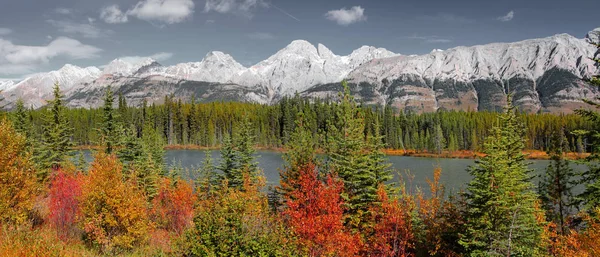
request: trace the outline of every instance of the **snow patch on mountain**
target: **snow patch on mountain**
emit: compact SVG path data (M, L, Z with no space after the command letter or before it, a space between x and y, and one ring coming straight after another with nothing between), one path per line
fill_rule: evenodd
M212 51L207 54L202 61L198 62L181 63L173 66L166 67L163 73L173 76L188 80L225 83L230 83L234 75L236 75L246 68L240 64L231 56L222 52L216 51Z
M479 79L505 80L518 76L523 76L534 80L539 78L547 71L553 68L557 68L569 71L580 77L587 77L597 71L593 64L587 57L593 56L596 49L584 40L573 37L567 34L560 34L551 37L527 40L513 43L497 43L467 47L458 47L442 51L435 51L429 54L417 56L398 56L370 62L354 70L348 77L355 82L366 82L379 85L385 80L392 81L406 75L411 75L429 79L467 81Z

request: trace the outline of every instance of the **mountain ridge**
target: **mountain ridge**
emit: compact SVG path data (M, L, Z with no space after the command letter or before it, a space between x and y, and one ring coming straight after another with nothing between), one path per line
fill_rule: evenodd
M132 62L116 59L107 64L102 71L94 67L83 68L67 64L57 71L35 75L18 83L2 82L0 88L6 88L3 94L10 103L26 96L26 103L36 108L41 107L46 99L53 80L60 82L70 107L94 107L99 105L101 89L112 84L116 91L127 88L125 95L134 105L145 99L156 102L164 98L161 94L179 92L182 98L189 98L193 92L202 101L213 101L223 97L234 100L273 103L284 97L298 93L306 97L335 97L339 89L339 81L346 79L353 87L357 97L367 103L392 105L398 109L413 110L418 112L451 109L497 110L503 103L503 96L510 91L515 94L516 103L529 112L569 112L584 105L581 99L598 96L598 90L585 84L582 79L598 73L598 68L588 58L598 53L590 43L600 41L600 28L591 31L582 39L565 34L510 43L495 43L472 46L461 46L444 50L434 49L431 53L422 55L403 55L394 53L382 48L363 46L344 56L337 55L322 44L314 45L304 40L295 40L268 58L250 67L244 67L228 54L212 50L200 61L164 66L150 58ZM155 88L154 92L147 91L145 87ZM201 86L208 88L194 88L190 85ZM177 91L183 87L185 91Z

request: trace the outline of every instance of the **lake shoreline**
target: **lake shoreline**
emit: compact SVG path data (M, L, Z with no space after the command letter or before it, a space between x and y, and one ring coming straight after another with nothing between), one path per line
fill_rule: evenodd
M384 149L383 151L386 156L406 156L411 157L432 158L455 159L474 159L485 156L485 154L478 152L465 150L455 151L444 151L440 154L427 152L427 151L406 150L398 149ZM197 150L201 151L208 150L220 150L219 146L211 147L207 147L195 145L167 145L164 150ZM533 160L550 160L550 156L546 152L537 150L526 150L522 152L526 155L526 159ZM565 158L571 160L580 160L585 158L590 155L584 152L583 154L571 152L565 154ZM255 149L261 151L270 151L282 153L288 151L284 148L260 146L256 146ZM102 147L95 145L83 145L74 147L75 150L97 150ZM316 151L322 153L322 150Z

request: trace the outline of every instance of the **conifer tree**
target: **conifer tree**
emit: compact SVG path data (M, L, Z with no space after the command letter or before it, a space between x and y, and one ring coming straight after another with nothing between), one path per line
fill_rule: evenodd
M224 178L228 179L228 184L231 188L242 189L246 172L251 181L255 181L258 175L258 165L255 160L254 139L252 125L247 116L244 116L240 129L233 140L226 136L221 151L221 164L219 168L224 174Z
M464 233L460 242L472 256L488 256L492 255L513 256L532 256L537 252L542 230L536 219L536 201L538 196L533 192L528 168L522 151L524 147L524 127L517 117L515 108L509 95L506 110L499 118L499 122L492 130L484 145L484 151L486 155L477 161L475 166L468 171L473 177L467 188L468 211L467 216L467 229Z
M546 211L546 216L549 221L553 221L558 226L560 234L565 235L567 228L566 219L572 212L574 205L574 200L572 190L576 184L573 180L576 176L572 168L569 167L569 161L563 158L563 153L567 151L564 128L554 134L550 154L552 162L548 166L540 181L538 189L542 204Z
M595 209L600 207L600 167L597 163L600 158L600 129L598 129L598 124L600 124L600 112L588 109L578 109L576 113L589 120L595 125L596 129L592 131L577 131L580 136L578 138L578 146L581 145L581 135L588 134L592 141L592 148L591 155L586 160L589 167L587 171L583 172L580 183L586 186L583 192L577 196L578 200L582 203L589 214L594 215L596 214ZM595 109L600 109L600 97L596 97L595 99L591 100L584 99L583 101ZM589 79L589 84L600 87L600 75L596 75ZM596 56L591 59L599 65L600 65L600 58ZM600 42L590 42L595 46L600 50Z
M247 172L253 182L256 177L258 170L258 164L255 160L256 156L255 155L256 152L254 148L255 140L254 131L250 120L247 114L245 114L242 121L241 128L240 128L235 141L238 155L238 167L236 170L237 175L233 175L242 179L240 182L243 182L243 173Z
M369 161L369 170L374 174L377 187L379 187L379 184L383 184L387 182L393 178L390 168L391 164L386 161L386 156L382 150L384 147L383 141L382 141L384 137L380 135L380 130L379 121L377 118L374 125L375 131L372 135L370 132L367 136L366 148L368 161ZM390 189L391 185L384 185L386 189Z
M48 175L48 168L58 169L65 160L71 155L73 143L71 139L73 131L65 115L65 108L58 83L55 83L53 91L54 100L49 101L49 107L46 113L43 129L42 142L35 162L40 166L38 177L41 180L45 180Z
M347 205L346 211L349 215L349 222L355 225L359 225L362 219L368 211L370 204L376 201L377 197L377 188L378 182L370 159L371 155L367 153L368 148L365 139L364 131L365 126L362 112L357 107L355 102L345 81L343 81L344 93L340 94L341 102L336 111L336 123L331 125L327 152L329 159L329 165L333 172L337 173L344 183L344 191L342 195Z
M221 174L217 174L213 161L212 156L210 151L206 151L204 161L199 173L200 173L196 181L196 185L197 191L204 195L208 197L212 195L216 189L218 189L221 184L222 178Z
M300 169L308 164L315 164L317 163L315 150L316 146L312 133L307 126L303 113L302 112L298 114L295 128L290 137L290 139L287 145L287 151L282 155L285 162L284 169L280 171L280 186L276 188L277 194L284 200L289 197L289 193L299 187L296 183L298 179Z
M16 103L14 112L13 117L13 126L15 130L16 131L24 136L28 138L31 136L31 129L27 111L21 98Z
M123 132L122 127L118 120L119 115L115 111L113 107L114 99L114 95L112 91L110 86L108 86L105 92L104 100L104 104L102 108L103 119L102 120L102 126L100 130L102 143L105 148L105 153L110 154L115 150L113 149L121 144L121 136Z

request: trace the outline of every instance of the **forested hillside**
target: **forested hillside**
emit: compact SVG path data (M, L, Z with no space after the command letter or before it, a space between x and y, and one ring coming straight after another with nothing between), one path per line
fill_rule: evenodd
M192 101L187 103L168 97L164 98L164 104L133 106L128 105L123 97L117 97L114 106L117 110L115 118L124 141L126 137L142 137L145 128L149 128L158 133L168 145L194 145L204 147L219 147L227 135L235 134L239 128L240 121L246 117L254 124L252 133L256 138L256 145L269 148L286 148L298 117L303 116L305 125L313 133L321 136L314 139L318 146L322 148L326 139L326 135L331 129L330 119L337 119L336 114L340 107L339 103L326 100L309 100L298 97L285 98L275 105L269 105L233 102L196 103ZM362 105L361 109L364 114L365 124L364 134L375 133L381 135L385 148L437 153L444 151L468 150L477 151L481 149L491 127L498 124L498 112L456 111L440 111L433 113L416 114L401 112L389 106L370 106ZM588 146L586 139L575 132L582 129L590 129L591 123L577 115L531 114L520 113L520 118L526 123L526 149L544 151L548 149L552 132L563 129L568 146L568 152L584 152ZM102 108L95 109L66 109L65 114L73 129L72 141L77 145L98 145L101 141L99 130L102 118ZM14 119L22 120L25 124L18 122L16 126L26 126L32 138L39 138L42 134L43 113L47 110L26 110L22 104L18 104L16 111L11 115Z

